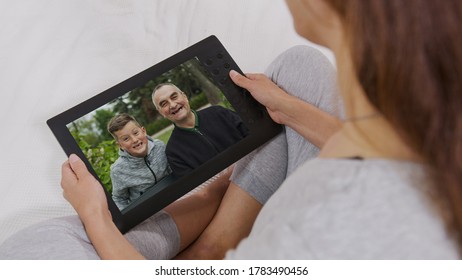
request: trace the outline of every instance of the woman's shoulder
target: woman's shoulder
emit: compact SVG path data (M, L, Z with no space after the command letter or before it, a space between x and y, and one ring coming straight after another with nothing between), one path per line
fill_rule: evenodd
M253 228L248 244L238 247L245 254L254 254L252 248L265 244L273 244L268 254L275 258L364 259L386 259L457 258L457 253L448 237L443 223L433 207L429 203L427 193L420 190L427 184L425 171L426 167L417 163L383 160L327 159L315 159L305 163L290 176L264 206Z
M427 178L431 172L428 166L417 162L386 159L365 159L357 157L349 158L318 158L308 161L299 168L304 172L294 172L294 176L298 178L309 178L302 175L307 172L320 180L325 180L327 183L332 182L338 182L333 179L340 177L344 179L366 181L371 180L375 180L379 177L386 177L390 180L394 180L396 183L400 181L406 182L410 179ZM331 176L323 176L329 174ZM295 174L300 173L299 176Z
M302 165L287 179L285 184L288 189L298 189L297 191L307 197L325 196L327 193L334 194L338 196L352 196L344 199L350 199L354 196L357 199L361 199L366 196L385 197L393 197L399 194L408 194L410 198L417 193L419 197L431 187L431 170L426 166L415 162L383 159L331 159L317 158ZM302 188L296 186L307 186Z

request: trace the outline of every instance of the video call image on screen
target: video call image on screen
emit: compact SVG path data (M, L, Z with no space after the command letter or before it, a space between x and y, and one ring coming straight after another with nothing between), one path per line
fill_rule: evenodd
M121 211L147 193L154 193L156 188L162 182L173 181L185 175L248 135L249 131L221 90L208 75L197 58L193 58L150 80L145 84L130 91L67 125L70 132L104 186Z

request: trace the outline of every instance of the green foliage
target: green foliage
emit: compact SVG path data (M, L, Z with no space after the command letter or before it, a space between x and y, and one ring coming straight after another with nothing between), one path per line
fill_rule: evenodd
M96 122L96 126L97 126L100 132L100 136L101 140L109 140L113 139L112 135L107 131L107 125L110 120L115 114L114 112L110 110L100 109L95 112L95 114L94 118Z
M203 93L201 93L191 98L189 102L191 109L196 110L205 105L209 103L207 98L205 94Z
M88 160L101 181L106 190L110 193L112 193L112 184L110 176L110 166L117 160L118 156L118 147L115 143L115 140L108 140L100 142L97 146L94 147L87 142L86 142L84 138L74 132L72 134L74 138L77 142L79 146Z
M75 121L67 126L73 135L78 135L79 138L87 143L92 147L96 147L100 142L105 141L109 141L113 139L112 135L107 131L107 124L109 121L115 114L112 110L101 109L95 111L92 118L82 118Z
M149 81L142 86L132 90L122 97L119 98L112 102L113 110L118 113L128 113L135 117L140 124L146 125L155 121L160 117L152 102L152 93L155 87L159 84L168 82L176 85L191 98L192 97L202 92L202 87L204 83L205 76L201 79L196 76L195 74L203 72L199 63L196 59L193 59L176 67Z
M74 137L75 138L77 134L80 140L81 139L91 146L96 146L101 140L100 134L98 130L95 126L95 122L92 118L91 120L85 119L80 119L68 125L69 130Z
M173 130L173 126L172 125L171 129L166 130L165 132L160 135L159 134L156 138L162 141L163 141L166 145L171 135Z
M94 148L88 149L86 155L93 167L98 176L101 180L103 185L110 194L112 191L112 183L110 175L110 166L117 160L118 156L118 148L113 140L101 142L98 146Z
M161 118L151 123L146 126L145 127L148 135L152 135L158 132L172 124L173 123L169 120L165 118Z
M208 102L199 102L206 105L207 103L216 104L220 102L220 95L222 94L219 88L214 84L197 59L191 59L166 72L159 76L155 77L139 87L132 90L123 96L111 102L113 112L122 113L127 113L135 117L139 123L145 126L157 120L160 116L152 102L152 92L157 85L163 83L173 83L188 96L191 101L196 96L204 93Z

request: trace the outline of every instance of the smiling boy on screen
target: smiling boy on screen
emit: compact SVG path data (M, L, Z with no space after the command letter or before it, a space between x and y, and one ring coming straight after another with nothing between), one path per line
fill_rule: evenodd
M122 210L139 197L149 188L153 186L163 178L171 173L165 152L165 144L161 141L157 139L153 139L146 134L146 129L137 122L134 117L124 113L114 116L109 122L107 128L115 140L120 149L119 152L119 157L111 167L110 175L112 182L112 197L117 206Z

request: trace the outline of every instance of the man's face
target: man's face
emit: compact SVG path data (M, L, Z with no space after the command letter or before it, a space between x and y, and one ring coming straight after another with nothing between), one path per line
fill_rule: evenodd
M147 155L148 147L148 141L146 135L146 131L144 127L137 126L134 122L130 121L120 130L113 132L116 137L116 141L121 149L125 150L127 152L131 155L135 157L144 157Z
M180 123L186 119L191 113L191 109L186 95L183 93L176 87L169 85L165 85L156 91L153 98L153 102L161 115L175 123Z

